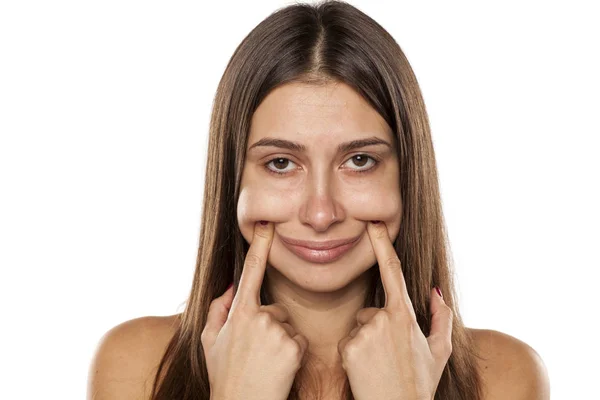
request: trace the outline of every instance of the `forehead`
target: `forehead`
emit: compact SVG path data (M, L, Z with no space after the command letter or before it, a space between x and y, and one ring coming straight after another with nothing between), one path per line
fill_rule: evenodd
M276 137L299 141L306 144L308 148L329 142L336 143L349 140L375 136L391 142L393 139L391 129L382 117L353 89L345 83L336 82L325 85L314 85L298 83L285 84L274 89L263 101L259 106L252 117L248 142L249 146L264 137Z

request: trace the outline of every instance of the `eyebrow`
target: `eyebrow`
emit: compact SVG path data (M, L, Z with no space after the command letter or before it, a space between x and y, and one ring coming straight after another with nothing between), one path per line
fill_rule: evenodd
M266 146L277 147L299 152L306 152L307 147L299 143L277 138L266 137L261 139L249 147L248 151L258 147ZM368 138L353 140L339 144L337 149L339 153L346 152L358 148L374 145L386 145L391 151L392 147L391 144L380 138L374 136Z

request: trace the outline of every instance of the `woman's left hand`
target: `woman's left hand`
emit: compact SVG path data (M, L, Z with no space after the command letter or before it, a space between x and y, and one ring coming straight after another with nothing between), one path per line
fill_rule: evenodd
M433 287L431 291L431 303L432 322L430 335L426 338L418 325L412 303L407 291L400 261L390 240L385 222L377 224L368 223L368 233L378 262L386 298L384 308L363 308L357 314L358 326L351 331L349 335L339 342L338 349L342 359L342 365L347 374L353 395L356 400L432 400L434 396L443 371L452 351L451 335L452 331L453 313Z

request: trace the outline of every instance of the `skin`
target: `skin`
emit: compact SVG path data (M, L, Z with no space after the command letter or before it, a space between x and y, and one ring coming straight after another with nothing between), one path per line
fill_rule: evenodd
M402 216L402 200L400 195L398 155L395 150L393 133L383 118L351 87L341 82L320 86L291 83L280 87L271 92L258 107L252 118L238 204L237 217L241 232L248 243L252 242L255 222L262 220L274 222L274 235L268 258L266 273L275 301L286 306L290 314L290 324L309 340L308 357L318 359L333 374L341 374L342 363L337 344L357 325L356 316L363 303L368 283L365 274L377 261L367 230L367 222L374 220L384 221L391 243L398 237ZM361 236L356 246L341 258L329 264L311 263L297 257L282 244L279 234L295 239L320 241ZM275 147L259 147L249 150L252 145L267 136L302 143L307 149L303 152ZM337 146L344 141L376 137L387 141L391 146L373 145L341 153L337 153ZM287 174L281 175L269 172L267 168ZM363 156L373 157L377 163Z
M294 84L278 88L267 97L254 115L249 145L269 134L302 142L309 148L305 155L271 148L247 157L242 180L242 190L237 213L241 231L248 243L254 242L254 222L261 220L273 221L274 229L265 269L250 268L256 282L266 273L277 303L285 304L290 312L289 323L309 340L308 351L312 357L321 354L333 372L343 370L339 349L346 357L345 363L353 391L373 394L380 386L375 374L370 385L364 379L371 370L361 371L381 346L382 330L378 339L367 332L387 326L375 315L385 315L379 310L361 309L366 284L360 276L378 260L388 259L394 248L389 247L398 235L402 209L398 186L398 167L396 154L386 155L377 169L370 173L354 175L347 168L369 168L363 163L346 162L360 151L336 155L333 150L340 142L357 138L366 133L391 140L391 133L383 120L354 91L342 84L326 87L303 86ZM89 367L87 399L141 398L149 399L155 372L167 346L181 322L179 314L167 317L143 317L119 324L103 335ZM485 400L547 400L551 397L548 372L541 358L533 348L516 338L498 331L466 328L475 340L476 348L481 357L476 359L482 375ZM278 233L297 239L325 240L363 235L353 251L331 265L310 265L287 251L278 239ZM260 169L262 161L278 156L290 158L294 165L277 164L280 169L296 171L291 176L268 175ZM216 305L212 309L222 321L228 320L228 306L233 298L231 289L213 301ZM380 235L368 235L368 223L371 219L384 221L390 241L382 240ZM398 302L389 303L389 295L405 293L385 283L400 283L402 279L387 279L382 274L387 304L398 310ZM239 293L247 292L257 299L260 286L257 282L252 292L240 281ZM386 150L373 147L359 150L365 155ZM274 346L273 342L261 340L260 346ZM323 398L338 398L333 390ZM330 375L323 375L326 388ZM262 248L259 240L253 248ZM383 362L382 355L375 360ZM372 369L382 370L381 365Z
M431 330L428 337L424 336L418 324L412 303L407 291L400 261L392 244L389 240L387 229L382 222L376 224L370 223L368 227L369 236L376 253L385 294L385 304L383 308L369 307L360 310L357 315L359 326L353 329L348 336L339 343L339 349L349 380L354 398L358 400L397 398L415 400L429 400L433 399L444 368L452 352L452 342L451 338L453 317L452 311L445 303L441 294L432 289L430 295Z

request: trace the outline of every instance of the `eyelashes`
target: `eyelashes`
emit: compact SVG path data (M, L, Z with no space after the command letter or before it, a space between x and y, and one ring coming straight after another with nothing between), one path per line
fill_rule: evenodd
M356 173L365 173L373 171L377 167L380 162L377 158L370 156L366 154L356 154L346 161L346 163L358 157L366 158L372 162L372 166L370 168L362 169L356 169L350 168ZM287 175L294 170L283 171L269 168L269 164L275 161L285 160L293 163L290 159L283 157L274 157L264 164L264 168L270 173L282 176L283 175Z

